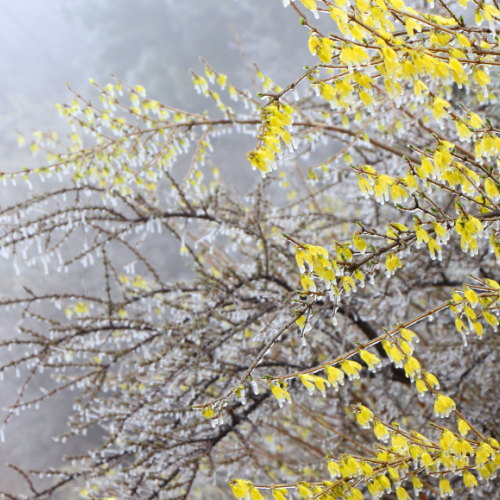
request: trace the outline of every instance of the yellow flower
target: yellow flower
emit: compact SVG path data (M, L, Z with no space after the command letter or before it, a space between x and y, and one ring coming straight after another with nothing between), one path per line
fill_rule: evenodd
M423 98L423 93L425 93L428 91L428 87L425 83L420 80L415 80L414 85L414 92L417 98L417 100L422 100Z
M441 476L440 483L440 488L441 496L443 497L450 496L450 498L453 494L453 490L451 488L449 481L443 476Z
M287 490L283 488L279 488L281 489L272 489L272 493L274 498L274 500L287 500Z
M442 259L442 253L441 248L437 242L436 240L429 236L429 240L428 245L432 261L436 259L436 251L437 253L437 257L440 262Z
M384 441L384 442L388 440L390 436L389 432L385 426L379 421L375 419L374 424L374 432L378 440Z
M476 68L474 72L474 76L478 84L482 87L483 87L491 82L490 78L488 74L484 71Z
M414 357L410 356L405 362L405 372L406 376L413 380L417 374L419 374L421 369L419 361Z
M388 355L391 360L396 366L397 367L402 367L405 356L401 349L399 348L395 345L391 345Z
M460 433L462 436L466 436L471 427L469 425L466 421L462 419L458 419L458 429Z
M254 500L264 500L264 498L258 489L252 485L250 487L250 491L251 499Z
M469 117L468 122L472 127L476 129L481 128L484 123L484 122L480 116L475 113L471 112Z
M399 434L395 433L393 433L391 437L391 443L394 450L399 453L401 452L405 452L408 448L408 440L403 436Z
M442 394L438 394L435 401L434 408L435 416L448 417L451 412L456 408L455 402L449 397Z
M346 293L346 296L349 296L351 292L351 288L355 293L357 289L354 280L351 276L342 276L341 278L344 289Z
M459 87L464 83L468 81L468 77L463 67L458 60L450 57L449 64L452 70L452 74L455 81Z
M427 386L423 380L419 378L419 379L416 380L416 388L419 393L422 393L428 391L428 387Z
M342 477L349 477L357 474L360 469L360 465L357 460L350 456L346 456L342 461L341 466L341 471Z
M461 141L466 140L467 140L471 137L473 133L465 123L460 120L456 119L458 120L455 120L455 125L456 127Z
M315 0L302 0L302 2L306 8L310 9L309 10L313 11L317 9L317 6Z
M333 102L337 93L335 89L332 85L325 83L321 82L319 86L319 88L320 92L324 99L328 101L329 102Z
M344 383L344 373L339 369L330 365L326 365L325 364L324 369L327 375L328 379L332 386L333 387L337 390L339 385L343 385Z
M359 234L360 233L354 233L353 238L353 242L356 247L360 252L362 254L364 254L367 247L367 243L366 242Z
M250 488L250 483L241 479L230 480L229 484L235 497L235 498L240 499L246 498Z
M468 305L466 304L464 307L464 311L467 317L471 320L475 320L477 316L476 315L472 308Z
M463 479L465 487L470 489L471 491L475 488L474 487L478 485L477 480L474 475L470 472L466 470L463 474Z
M391 187L391 196L394 203L401 203L402 201L406 201L408 198L408 194L404 188L398 184L394 183Z
M472 447L469 442L465 440L457 439L454 444L453 449L456 455L464 455L462 456L468 455L472 456L474 455L474 451Z
M342 370L345 372L349 379L349 380L358 379L360 378L359 373L359 372L362 368L362 365L354 361L350 360L342 360L341 363Z
M430 386L436 389L440 389L438 388L440 387L438 379L431 373L427 372L424 373L426 379Z
M483 3L482 5L485 19L488 21L492 21L493 20L493 16L498 18L500 15L500 10L499 10L494 6L489 4Z
M362 462L361 464L361 468L363 475L364 473L365 478L368 478L373 476L373 469L371 465L366 462ZM362 500L362 496L361 495L360 500Z
M467 329L465 325L458 315L455 320L455 325L458 332L461 333L463 329L464 330L468 330Z
M380 484L386 491L388 494L391 490L391 485L389 480L385 475L381 475L376 478Z
M426 156L422 156L421 165L420 167L417 167L417 172L418 176L425 179L433 174L433 166L430 160Z
M301 283L305 291L309 290L314 292L315 290L316 292L316 286L313 280L307 275L303 274L301 277Z
M429 237L428 233L424 230L420 224L416 223L415 226L415 231L417 239L417 247L419 246L421 242L423 242L428 243L429 239Z
M418 495L421 490L423 489L423 485L417 475L413 475L415 476L412 476L412 482L414 490L416 495Z
M323 63L330 63L332 56L331 48L334 42L328 38L322 38L311 35L309 42L309 48L311 53L317 55Z
M304 482L300 482L297 486L299 492L302 496L303 498L307 498L311 496L314 493L307 487L310 486L309 484Z
M477 304L478 300L478 298L476 294L472 289L468 287L464 287L464 296L473 307Z
M492 179L488 178L485 181L484 186L485 184L485 190L488 196L494 200L500 198L500 192L499 192L496 184Z
M417 335L412 331L408 329L402 328L399 329L399 330L402 337L411 345L413 341L414 337L415 338L415 342L419 343L419 339Z
M448 231L445 227L438 223L433 223L433 226L435 230L436 236L436 241L440 244L446 244L448 240L449 242L450 236Z
M282 407L283 403L285 400L289 403L291 403L291 398L289 394L286 389L283 388L276 384L272 384L270 387L272 393L278 401L280 408Z
M406 500L410 499L410 498L407 492L403 487L399 486L396 490L396 492L398 500Z
M311 374L300 374L299 378L305 386L311 396L314 392L315 388L319 390L324 397L326 397L326 393L325 386L330 386L330 382L321 377Z
M301 330L302 332L302 329L304 333L306 333L312 329L312 327L310 324L310 323L305 324L306 318L304 315L301 315L296 321L297 324Z
M402 268L403 267L401 262L399 258L396 254L392 253L388 253L386 259L386 273L385 273L388 278L392 275L395 274L395 270L398 268Z
M381 367L381 360L375 355L366 350L360 349L359 352L361 358L368 366L371 371L375 372L377 368Z
M472 322L475 331L479 338L480 337L481 337L483 333L483 328L482 324L477 321L473 321L473 324Z
M445 428L445 429L441 434L440 439L440 443L444 451L450 451L456 441L456 438L451 431Z
M340 465L336 462L332 460L329 460L328 463L328 469L332 478L334 478L340 476Z
M497 328L496 327L499 323L498 319L491 313L484 309L483 312L483 316L486 322L492 326L493 328Z
M372 411L366 407L361 405L360 404L358 410L356 413L356 418L358 422L362 427L366 429L369 428L369 423L373 418L374 415Z
M211 418L214 414L214 411L212 407L210 406L206 406L208 407L202 408L202 412L203 416L207 418Z
M434 463L434 462L431 456L428 452L423 452L421 456L422 465L427 468L431 467Z
M433 103L433 111L434 117L437 122L440 122L443 117L447 116L447 111L444 109L450 107L450 103L447 101L439 97L435 97Z

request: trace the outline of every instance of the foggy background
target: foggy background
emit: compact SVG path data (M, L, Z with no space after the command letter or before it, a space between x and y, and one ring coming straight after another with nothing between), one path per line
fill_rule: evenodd
M91 94L90 76L103 86L111 80L109 74L114 73L131 85L142 84L147 90L148 96L175 107L201 112L209 106L209 101L196 94L191 82L190 67L201 74L204 68L197 57L202 56L217 70L228 75L230 84L255 91L236 42L233 26L239 34L248 59L281 86L300 75L302 65L312 62L307 46L308 33L298 24L298 16L291 8L283 9L281 0L19 0L0 0L0 171L10 171L32 162L29 151L17 147L17 130L29 136L35 130L54 130L64 137L69 131L65 121L58 116L54 103L70 102L72 96L66 87L66 82L83 95ZM65 416L71 411L73 392L67 392L43 404L38 411L25 411L5 428L5 441L0 443L0 490L21 493L24 489L23 479L4 465L9 461L27 468L60 467L62 453L73 453L99 441L97 433L64 445L54 442L52 437L66 430ZM257 179L244 158L245 148L236 136L219 145L214 139L216 162L228 184L239 182L243 189ZM17 278L11 260L0 262L0 292L11 295L21 293L20 282L27 284L45 278L36 268L24 269ZM4 409L14 402L21 380L10 373L0 385L0 408ZM15 335L15 311L0 322L0 340ZM4 207L25 193L24 187L3 189L0 204ZM179 274L172 264L172 279ZM41 379L34 388L35 393L43 383ZM56 280L63 277L58 275L49 278ZM224 102L231 102L225 93Z

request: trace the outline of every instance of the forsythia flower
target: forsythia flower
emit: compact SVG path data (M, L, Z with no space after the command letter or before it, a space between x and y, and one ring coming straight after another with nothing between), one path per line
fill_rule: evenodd
M464 295L465 297L473 307L477 304L478 300L478 298L475 292L471 289L467 287L464 287Z
M489 179L486 179L484 184L485 186L485 190L488 196L494 200L500 198L500 192L499 192L496 184L492 179L488 178Z
M361 358L368 366L371 371L375 372L378 367L381 367L381 361L377 356L373 354L368 351L360 349L359 352Z
M236 479L229 482L231 488L234 496L238 499L242 499L247 498L247 493L249 493L250 485L249 481L247 481L240 479Z
M474 475L470 472L466 470L463 474L463 479L465 487L470 489L471 491L475 488L474 487L478 485L477 480Z
M410 356L405 362L404 366L405 368L405 372L406 376L413 380L417 374L419 374L421 369L419 361L414 357Z
M440 443L443 449L443 450L447 451L451 450L453 446L456 441L455 437L451 431L445 428L445 429L441 434L440 439Z
M415 476L412 476L412 482L414 489L416 495L418 495L421 490L423 489L423 485L417 475L413 475Z
M311 496L313 492L308 488L309 484L304 482L302 482L297 485L297 488L299 492L302 496L303 498L307 498Z
M356 414L356 418L358 422L361 426L362 427L366 429L369 428L369 423L373 418L374 414L371 410L364 406L360 405L359 410Z
M391 443L394 450L399 453L400 452L405 452L408 448L408 440L403 436L399 434L393 433L391 439Z
M379 440L384 441L384 442L388 440L390 436L389 432L385 426L379 421L375 419L374 424L374 431L375 435Z
M337 391L339 385L343 385L344 383L344 373L339 369L330 365L326 365L325 364L324 369L327 375L329 381L333 388L334 387Z
M258 489L251 485L250 488L250 492L251 500L264 500L264 498Z
M437 378L431 373L427 372L425 372L425 377L430 386L436 389L439 389L439 382Z
M273 383L270 387L272 393L278 401L279 406L282 407L283 403L285 400L289 403L291 403L291 398L287 390Z
M311 374L300 374L299 378L304 385L311 396L314 392L315 388L319 390L324 397L326 397L326 393L325 386L330 386L330 382L321 377Z
M498 319L491 313L484 309L483 312L483 316L485 320L488 324L494 328L496 328L496 327L499 323Z
M440 244L446 244L450 237L448 230L440 224L438 223L433 223L433 226L435 230L436 236L436 241Z
M396 272L394 271L398 268L402 268L403 267L401 262L397 255L393 253L389 253L387 254L386 263L386 273L385 273L388 278Z
M312 327L310 323L305 324L306 320L306 316L302 315L296 320L296 322L300 329L304 331L304 333L306 333L312 329Z
M422 393L428 391L428 387L427 386L423 380L419 378L419 379L416 380L416 388L419 393Z
M332 477L333 478L334 478L340 475L340 471L341 471L340 467L338 463L332 460L329 460L328 463L328 469Z
M442 253L441 248L435 239L434 239L430 237L429 240L428 245L431 256L431 259L434 260L436 259L436 251L437 253L437 257L440 262L442 259Z
M422 465L427 468L431 467L434 463L433 459L432 458L429 453L425 452L423 452L421 456Z
M450 496L450 498L453 494L453 490L451 488L449 481L443 476L441 476L440 483L440 488L441 496L443 497Z
M210 418L214 415L214 411L212 407L210 406L208 406L202 409L202 413L205 418Z
M442 394L438 394L435 401L434 410L436 416L448 417L451 412L456 408L455 402L449 397Z
M439 97L435 97L433 103L433 111L434 117L437 122L441 122L442 118L446 116L447 116L447 111L444 109L450 107L450 103L447 101Z
M345 372L349 379L349 380L358 379L359 379L359 372L362 368L362 365L354 361L348 360L342 360L341 363L342 370Z
M415 231L417 239L417 246L422 242L428 243L429 241L429 236L427 232L422 228L420 224L415 224Z
M408 329L402 328L399 329L402 337L403 337L411 346L414 338L415 338L415 342L419 343L419 339L418 337L414 332Z
M316 286L313 280L308 276L304 274L301 277L301 283L305 291L309 290L314 292L315 290L316 292Z
M367 243L366 242L358 233L354 233L353 240L353 242L356 247L360 252L362 254L364 254L367 247Z
M410 498L407 492L403 487L399 486L396 490L396 492L398 500L409 500Z
M287 500L287 490L283 488L279 488L281 489L272 489L272 493L274 498L274 500Z
M309 48L312 55L316 54L320 59L324 63L330 63L332 56L331 48L334 42L328 38L322 38L314 36L311 36L309 40Z
M458 419L458 429L460 433L462 436L466 436L471 427L469 425L466 421L462 419Z

